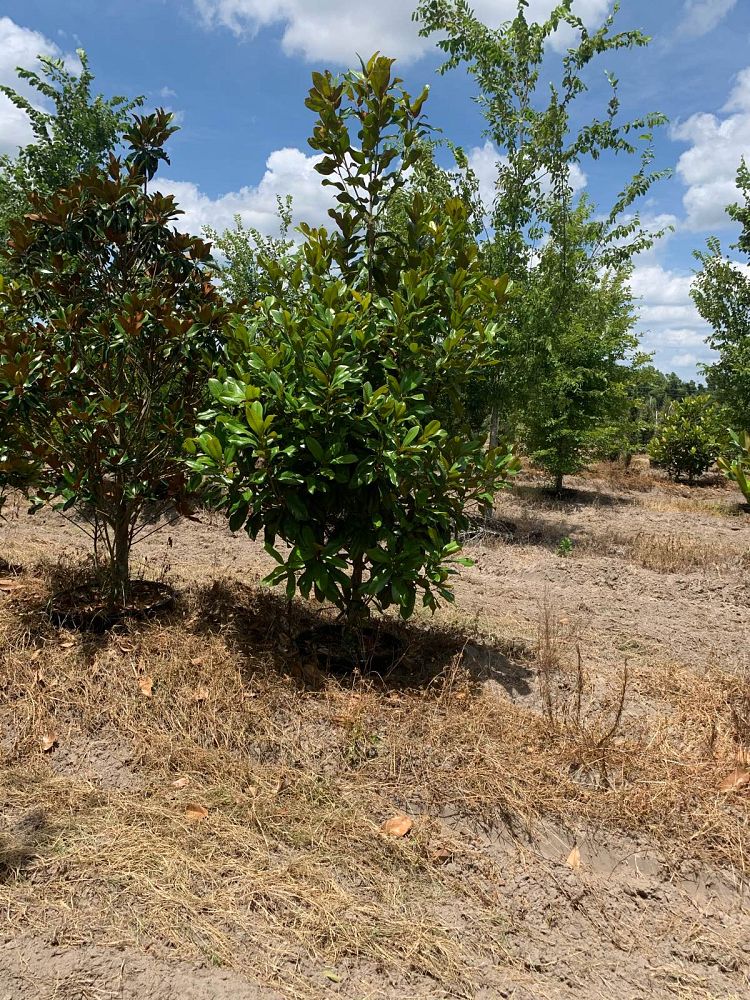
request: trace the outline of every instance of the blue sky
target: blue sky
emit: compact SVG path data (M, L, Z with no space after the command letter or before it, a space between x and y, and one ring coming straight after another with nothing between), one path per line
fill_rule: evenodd
M312 68L343 68L376 49L398 58L400 72L412 92L430 82L429 118L466 149L487 191L491 190L496 151L487 143L469 79L460 71L438 77L439 54L430 42L420 39L410 19L411 0L157 0L0 0L0 83L15 83L15 65L33 65L37 53L69 54L79 45L87 49L99 88L103 93L145 94L149 105L167 105L178 115L182 128L171 144L172 166L162 175L161 186L175 193L185 211L184 224L198 231L206 222L220 228L230 225L235 212L267 232L275 232L275 195L294 194L296 219L323 222L329 198L314 170L314 157L306 142L313 119L303 104ZM623 113L629 116L660 109L672 122L657 139L657 165L674 169L674 178L661 183L641 206L642 216L656 225L671 223L676 232L637 262L632 286L640 298L644 344L660 367L693 377L697 363L709 359L704 328L688 297L694 250L713 232L728 246L737 234L722 210L734 196L734 174L741 155L750 156L750 0L622 0L618 27L639 27L654 38L648 49L603 60L598 67L611 69L620 77ZM581 185L605 209L628 172L628 163L585 164ZM0 96L0 151L10 151L29 137L22 117ZM603 72L595 73L581 111L583 118L602 113L607 90ZM498 23L512 14L516 0L474 0L477 13L488 23ZM590 27L599 24L611 6L608 0L577 0L575 8ZM531 0L530 14L546 15L553 0Z

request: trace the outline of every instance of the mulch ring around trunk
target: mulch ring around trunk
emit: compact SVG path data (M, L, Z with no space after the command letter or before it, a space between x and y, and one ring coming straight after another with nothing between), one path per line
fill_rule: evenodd
M315 661L318 666L334 674L345 675L357 670L363 673L373 673L387 674L399 664L405 652L405 644L399 637L376 625L367 625L360 627L351 627L338 623L324 623L302 630L293 640L300 654Z
M168 585L153 581L137 580L131 581L126 601L112 607L97 582L91 582L60 591L53 595L47 606L47 613L53 624L67 628L101 633L126 620L146 620L172 608L176 599L175 591Z

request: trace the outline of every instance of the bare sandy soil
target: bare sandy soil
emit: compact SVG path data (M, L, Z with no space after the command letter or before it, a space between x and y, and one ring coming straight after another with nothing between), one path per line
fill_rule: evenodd
M79 567L88 543L73 525L51 512L28 517L16 504L0 529L0 553L10 566L0 588L0 739L4 758L0 852L0 1000L62 1000L316 997L636 1000L641 997L737 1000L750 992L750 913L746 893L750 783L722 792L719 784L737 768L742 775L750 748L750 517L736 491L718 483L687 490L638 472L629 477L604 469L576 481L561 500L527 478L465 540L475 565L460 572L455 604L407 629L393 626L407 652L392 676L334 677L295 646L294 636L316 613L300 607L288 621L283 603L257 588L270 563L262 548L210 518L167 527L144 542L138 553L144 576L171 580L184 596L166 619L95 637L52 628L43 618L46 595ZM391 837L380 826L397 813L414 821L407 836Z

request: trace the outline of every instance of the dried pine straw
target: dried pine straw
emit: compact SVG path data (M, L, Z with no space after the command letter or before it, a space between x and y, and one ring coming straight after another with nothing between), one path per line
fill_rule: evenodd
M14 592L2 605L0 713L5 759L0 785L6 816L16 820L42 808L46 817L27 859L0 882L0 904L17 932L54 927L58 942L134 943L162 956L197 958L228 966L297 997L319 996L308 971L358 960L408 981L433 980L458 996L471 996L477 968L486 960L509 963L496 901L502 852L488 852L470 831L494 830L509 843L526 840L541 821L648 836L672 866L701 860L744 877L749 796L716 791L742 750L737 720L746 707L736 680L671 674L653 682L663 710L645 718L632 713L616 684L596 700L584 691L581 669L555 654L546 666L556 694L547 712L520 706L470 673L461 655L466 636L409 629L418 677L333 679L299 659L286 636L283 604L244 587L196 590L170 624L142 626L101 638L56 631L44 623L37 604ZM385 820L403 811L416 820L409 837L387 837L380 829ZM459 902L460 920L447 920L442 905L448 895ZM57 745L45 751L41 741L53 734Z

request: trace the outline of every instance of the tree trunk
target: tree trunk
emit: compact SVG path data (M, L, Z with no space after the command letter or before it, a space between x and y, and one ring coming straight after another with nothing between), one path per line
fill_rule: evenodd
M557 472L555 475L555 491L558 495L563 491L563 473Z
M489 445L492 449L498 446L499 436L499 412L497 407L493 405L490 416L489 441Z
M363 553L353 559L348 604L346 612L346 618L349 625L357 624L363 618L364 604L357 593L362 583L365 564L365 554Z
M113 527L113 536L111 550L111 560L109 570L109 603L112 608L125 603L129 586L129 559L131 543L130 530L130 512L127 506L121 510Z

